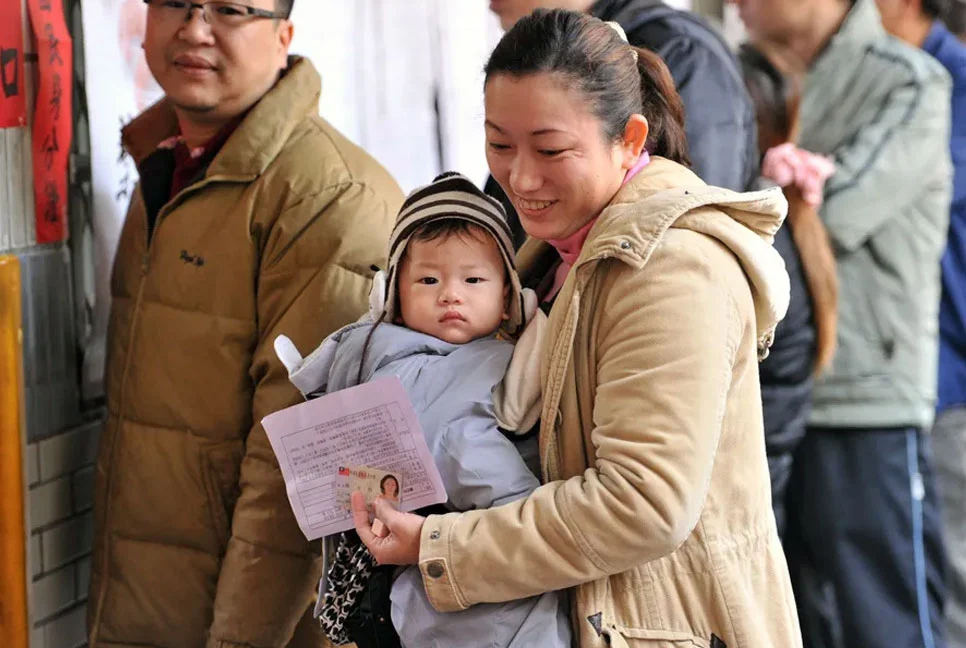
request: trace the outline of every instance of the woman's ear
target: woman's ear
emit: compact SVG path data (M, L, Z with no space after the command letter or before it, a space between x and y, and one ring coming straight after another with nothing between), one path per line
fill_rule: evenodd
M638 114L634 114L629 118L619 145L621 146L623 156L622 163L622 167L628 170L632 169L637 162L644 149L649 130L649 126L645 116Z

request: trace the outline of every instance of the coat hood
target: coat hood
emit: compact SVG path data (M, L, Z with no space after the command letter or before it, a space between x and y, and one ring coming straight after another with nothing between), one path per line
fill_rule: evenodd
M743 193L707 185L685 166L656 156L650 163L619 191L609 206L604 209L590 233L575 267L596 259L612 257L638 268L643 267L669 228L690 229L716 239L736 256L749 280L755 305L759 349L762 359L771 345L776 327L785 314L789 305L790 283L783 260L773 246L774 238L787 213L787 202L780 188ZM542 244L531 241L520 253L525 256L537 253ZM519 263L525 268L526 260Z

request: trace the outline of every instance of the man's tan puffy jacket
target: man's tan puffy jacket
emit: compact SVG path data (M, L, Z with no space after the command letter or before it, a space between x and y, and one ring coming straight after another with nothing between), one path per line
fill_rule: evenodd
M287 73L247 115L202 176L161 208L152 232L148 233L145 193L156 178L144 177L144 161L176 127L171 107L162 101L124 129L125 144L143 171L119 243L112 283L113 300L107 373L108 417L97 462L94 553L88 616L91 648L132 647L197 648L319 646L319 628L307 614L320 573L319 543L308 543L295 522L276 460L259 421L267 414L301 401L271 347L276 335L285 334L307 349L365 311L373 264L384 263L388 236L403 195L380 165L318 117L320 78L308 60L294 59Z

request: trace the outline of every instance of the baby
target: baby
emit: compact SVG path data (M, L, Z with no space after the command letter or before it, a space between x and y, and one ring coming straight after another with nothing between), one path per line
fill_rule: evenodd
M514 265L510 233L502 207L463 176L449 172L411 194L403 204L391 238L385 290L375 289L376 303L368 317L335 333L304 361L285 344L275 344L293 382L304 394L329 393L386 376L397 376L405 386L448 494L447 510L460 511L498 506L526 496L540 485L500 426L525 433L535 420L534 399L520 396L534 390L534 362L514 361L509 384L506 379L515 348L500 332L513 336L523 329L525 311L529 311ZM417 567L402 570L391 584L391 620L402 646L570 646L570 627L564 594L555 593L499 604L482 604L458 613L437 613L428 602ZM331 639L339 644L354 641L362 648L384 642L339 621L353 612L346 609L346 591L363 589L358 574L374 568L364 546L341 539L317 610Z

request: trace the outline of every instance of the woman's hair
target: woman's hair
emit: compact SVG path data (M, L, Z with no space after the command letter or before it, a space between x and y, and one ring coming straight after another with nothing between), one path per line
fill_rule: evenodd
M789 206L787 217L794 243L798 251L811 298L816 331L815 374L819 374L830 365L835 352L837 328L838 283L835 260L827 232L815 207L804 200L799 189L792 184L784 189ZM803 68L794 65L791 58L783 56L780 50L745 43L739 50L739 58L746 86L755 108L758 124L759 151L762 156L771 148L797 139L802 78L804 74Z
M773 61L779 57L774 53L770 58L762 49L747 43L739 48L739 60L746 88L752 101L757 118L759 151L762 156L768 149L786 142L794 142L797 138L798 110L801 91L795 74L783 72Z
M684 107L668 68L657 55L647 50L631 47L608 24L587 15L563 10L537 10L517 22L501 39L485 67L486 81L499 74L521 77L541 73L557 74L567 86L580 90L588 99L592 111L601 123L604 137L611 142L621 137L630 117L639 113L648 120L649 130L646 146L647 152L690 166L684 123Z
M397 495L398 495L399 483L395 476L391 474L387 474L381 479L380 484L380 491L385 494L385 487L386 483L390 480L394 481L396 484Z

